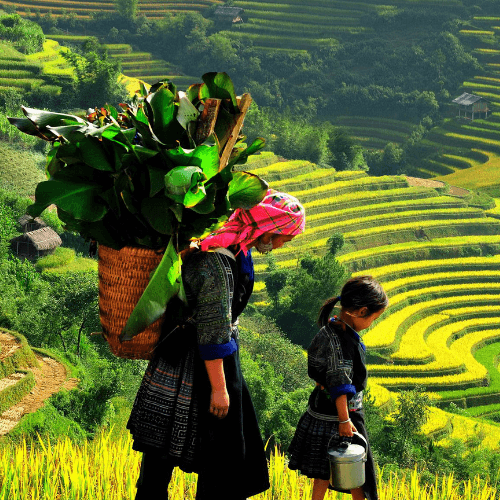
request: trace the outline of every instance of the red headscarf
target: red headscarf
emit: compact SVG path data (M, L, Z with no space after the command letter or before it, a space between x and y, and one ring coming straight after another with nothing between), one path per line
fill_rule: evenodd
M221 247L225 248L238 244L246 256L250 244L261 235L265 233L289 235L298 235L304 231L305 223L305 209L294 196L284 193L269 189L264 198L259 204L249 210L237 209L222 227L205 238L201 243L201 249L205 251Z

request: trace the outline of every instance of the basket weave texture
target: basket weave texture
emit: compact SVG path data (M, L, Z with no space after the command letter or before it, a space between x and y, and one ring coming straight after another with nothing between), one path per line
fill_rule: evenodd
M160 336L163 318L159 319L142 332L129 341L121 342L118 338L139 299L149 282L151 274L161 261L163 254L149 248L137 247L124 247L120 251L101 245L98 250L99 292L99 301L100 319L104 337L107 341L113 354L119 357L131 359L151 359L156 345Z

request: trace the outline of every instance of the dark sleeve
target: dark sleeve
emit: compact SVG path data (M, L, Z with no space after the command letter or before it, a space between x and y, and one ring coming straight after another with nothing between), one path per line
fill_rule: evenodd
M199 351L202 359L207 360L223 358L235 352L238 348L234 338L231 338L232 331L231 310L231 300L234 287L233 275L228 261L229 257L213 252L204 252L196 261L192 263L186 271L185 280L188 297L195 297L195 305L193 315L193 321L196 326Z
M313 340L308 350L308 373L311 378L322 385L327 388L333 400L345 394L349 400L356 392L352 379L353 367L352 359L346 359L343 352L340 339L333 329L328 326L322 328Z

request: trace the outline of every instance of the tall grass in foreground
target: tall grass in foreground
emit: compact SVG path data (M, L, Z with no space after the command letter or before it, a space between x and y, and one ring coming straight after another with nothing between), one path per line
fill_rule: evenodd
M135 495L135 483L140 467L140 454L132 450L130 436L126 435L116 438L111 434L102 434L97 438L82 445L76 445L67 438L54 443L40 439L34 445L25 441L18 446L6 445L0 448L0 500L132 500ZM415 470L408 479L399 479L396 474L381 474L380 495L381 500L495 500L497 490L476 480L455 484L452 475L436 478L435 484L426 487L420 484L419 473ZM287 469L285 456L275 450L270 459L271 489L252 498L256 500L307 500L311 498L312 480ZM183 473L176 469L170 485L170 497L174 500L195 500L196 475ZM326 498L333 500L347 499L352 497L330 491Z

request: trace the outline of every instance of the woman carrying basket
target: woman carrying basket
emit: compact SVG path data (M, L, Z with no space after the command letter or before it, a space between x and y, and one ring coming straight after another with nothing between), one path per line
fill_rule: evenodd
M176 302L168 305L162 337L147 369L136 398L128 425L134 440L134 449L144 452L136 500L168 500L167 488L174 467L178 465L184 472L198 472L197 499L241 500L269 489L269 482L266 458L253 405L241 371L239 358L237 318L245 307L253 290L253 265L250 251L252 247L264 253L280 247L304 230L305 216L303 207L294 196L269 190L262 202L249 210L237 209L224 226L201 242L201 251L195 251L186 257L182 267L183 282L189 306L189 316L180 322L171 320L176 314Z

